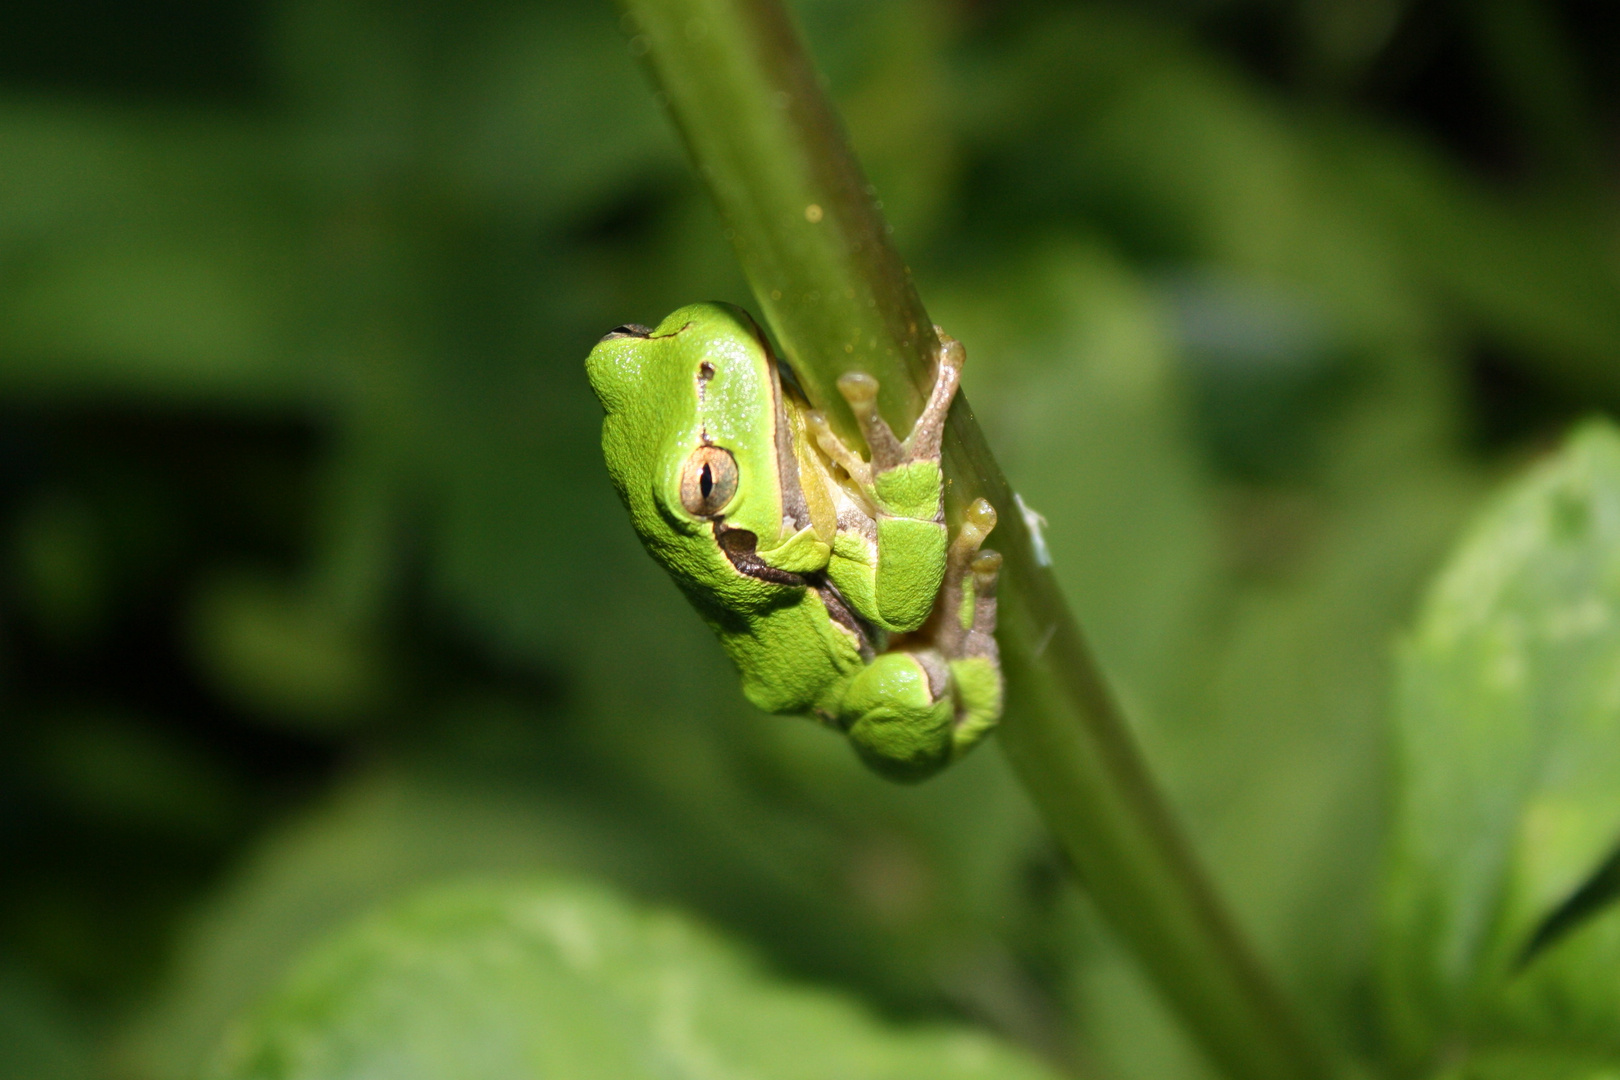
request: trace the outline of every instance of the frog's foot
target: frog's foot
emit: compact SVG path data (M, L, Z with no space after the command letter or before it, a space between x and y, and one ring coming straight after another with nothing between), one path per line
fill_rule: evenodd
M951 731L950 760L955 761L981 742L998 725L1003 707L1004 687L998 663L988 657L971 657L950 663L955 703L955 713Z
M920 647L881 654L855 677L841 705L841 721L856 751L873 769L892 779L911 783L927 778L966 754L997 726L1003 708L1004 688L995 638L998 580L1002 559L999 553L979 549L995 522L995 511L982 498L969 507L948 552L947 578Z
M970 565L988 535L994 529L999 517L987 499L977 498L965 510L957 534L950 544L949 559L951 569L959 578Z
M901 442L877 410L878 380L864 372L851 372L841 376L836 385L857 419L870 451L869 464L835 435L823 414L812 411L807 419L819 447L864 487L870 487L876 475L919 461L938 461L945 420L958 388L965 354L960 343L935 326L939 341L935 382L926 405L907 438Z
M956 632L938 635L930 647L881 654L855 678L842 705L847 734L860 756L876 771L894 780L911 783L925 779L965 755L997 726L1003 709L1004 687L994 635L996 620L996 588L1002 559L998 552L976 550L982 532L965 543L953 544L953 574L961 574L954 591L966 617L964 626L955 612L946 608L944 622Z
M831 428L828 418L819 410L809 410L805 415L805 421L816 443L827 456L838 465L866 492L873 488L873 467L842 440Z
M966 570L971 579L971 590L965 588L961 617L967 624L955 646L957 655L949 660L955 706L951 737L951 760L956 760L973 748L998 724L1003 709L1004 687L994 635L997 615L996 590L1003 557L995 551L976 551L968 558Z
M999 552L985 551L976 554L969 564L973 580L973 614L960 650L963 657L986 657L998 660L998 651L994 636L997 618L997 586L1003 559Z
M943 655L952 661L971 656L995 657L996 586L1002 561L1000 553L979 549L997 523L997 513L987 500L978 498L964 510L962 521L948 548L945 574L935 611L932 637Z
M992 639L996 628L997 586L1003 559L999 551L979 551L970 562L969 567L974 583L974 610L970 632L983 635Z

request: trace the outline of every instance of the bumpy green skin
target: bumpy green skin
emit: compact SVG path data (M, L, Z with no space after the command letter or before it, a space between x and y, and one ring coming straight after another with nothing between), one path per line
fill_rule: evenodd
M587 360L587 375L605 410L603 449L610 474L648 551L668 571L721 641L741 673L744 692L753 704L772 713L809 713L847 733L864 760L892 779L918 780L937 771L980 741L1000 717L1002 691L993 639L994 597L975 603L972 576L949 558L937 452L877 469L863 482L833 464L806 434L806 405L783 381L762 334L745 312L727 305L701 304L678 309L652 331L624 327L600 341ZM704 445L729 451L736 463L736 493L706 517L683 504L681 483L694 451ZM890 633L906 635L903 648L888 648ZM941 590L950 564L956 588Z

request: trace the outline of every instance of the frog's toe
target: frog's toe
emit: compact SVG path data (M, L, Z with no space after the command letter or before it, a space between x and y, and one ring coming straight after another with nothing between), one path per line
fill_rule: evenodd
M865 410L873 408L879 389L879 381L873 376L865 372L853 371L843 374L837 381L837 386L841 394L859 415Z
M836 387L848 403L860 427L869 449L872 468L876 471L887 470L907 460L905 449L878 410L877 401L880 385L876 378L864 372L852 371L839 376Z
M938 362L942 369L948 369L958 375L965 364L965 349L958 340L948 334L936 324L934 330L939 343Z
M981 592L993 588L998 579L1003 560L1001 553L988 549L977 554L970 563L970 569L974 577L976 586Z
M997 524L998 516L993 506L985 498L976 498L965 510L953 543L953 554L958 560L965 559L980 548L985 539ZM995 568L999 569L999 557Z

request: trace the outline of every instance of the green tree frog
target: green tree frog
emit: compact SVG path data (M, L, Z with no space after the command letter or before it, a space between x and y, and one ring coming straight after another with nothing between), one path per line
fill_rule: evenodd
M864 761L891 779L920 781L978 744L1000 718L1003 691L995 633L998 553L979 550L997 515L982 498L967 508L955 537L947 539L940 458L942 430L965 356L960 345L942 334L933 393L908 438L898 439L876 410L877 380L863 373L846 374L837 385L859 423L871 456L864 458L835 435L824 415L812 409L749 315L730 305L700 304L679 308L654 329L622 325L599 341L586 362L589 379L604 408L603 447L608 469L647 551L667 570L714 632L739 670L746 698L768 713L807 713L846 734Z

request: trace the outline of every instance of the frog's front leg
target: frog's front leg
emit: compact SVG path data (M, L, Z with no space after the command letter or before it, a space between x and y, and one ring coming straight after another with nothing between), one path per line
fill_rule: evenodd
M959 343L940 332L936 379L925 408L905 441L898 439L877 410L878 380L864 373L849 373L839 379L838 388L852 409L871 451L867 462L838 438L822 414L811 412L806 419L819 447L850 476L871 508L871 522L839 529L827 574L856 609L874 625L895 633L916 630L928 617L945 574L947 538L943 512L943 479L939 457L944 423L959 384L964 353Z
M1002 710L1003 688L995 639L996 588L1001 556L978 548L995 522L995 511L981 498L968 508L962 525L950 548L945 582L924 632L908 640L915 644L879 655L850 681L839 707L839 718L857 752L875 770L895 780L915 781L927 778L973 748L997 724Z

